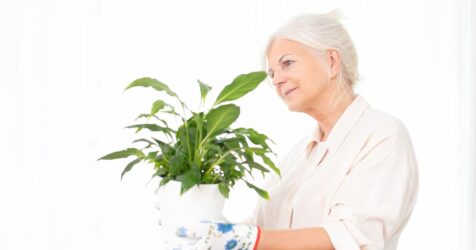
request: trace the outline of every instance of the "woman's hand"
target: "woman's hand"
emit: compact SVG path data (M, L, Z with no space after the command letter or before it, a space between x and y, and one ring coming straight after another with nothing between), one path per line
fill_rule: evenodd
M247 224L235 224L227 222L201 222L196 224L186 225L178 228L176 231L177 236L182 237L199 239L197 243L190 250L230 250L234 249L253 250L257 249L260 236L260 230L259 226Z

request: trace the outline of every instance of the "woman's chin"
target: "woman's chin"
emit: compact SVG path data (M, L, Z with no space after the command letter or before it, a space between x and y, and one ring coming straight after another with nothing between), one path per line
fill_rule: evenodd
M299 112L299 106L294 103L290 102L286 102L286 104L288 108L289 111L294 112Z

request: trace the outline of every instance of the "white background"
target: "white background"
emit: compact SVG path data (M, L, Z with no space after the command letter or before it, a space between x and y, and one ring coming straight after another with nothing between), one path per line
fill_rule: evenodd
M294 15L308 12L323 13L335 8L341 9L347 18L342 22L348 29L358 50L362 79L356 90L374 107L399 117L407 127L413 140L420 168L420 193L412 218L401 238L399 249L476 249L470 239L476 238L474 205L475 103L475 53L474 49L475 7L471 0L416 0L264 1L138 1L88 0L9 1L1 0L0 8L0 249L48 249L159 249L160 236L153 192L157 184L154 180L146 186L152 171L151 166L139 165L120 181L120 174L127 161L95 161L106 153L128 147L134 138L133 131L124 129L139 113L146 112L158 94L148 89L138 89L122 92L126 85L137 78L148 76L164 81L193 108L198 109L199 95L198 78L213 87L209 101L238 74L261 70L264 47L270 34ZM295 142L310 131L315 121L303 114L291 113L269 86L264 84L237 102L241 109L241 115L235 126L251 127L270 136L277 144L274 148L281 158ZM226 213L232 221L248 216L256 197L253 192L237 187L227 206Z

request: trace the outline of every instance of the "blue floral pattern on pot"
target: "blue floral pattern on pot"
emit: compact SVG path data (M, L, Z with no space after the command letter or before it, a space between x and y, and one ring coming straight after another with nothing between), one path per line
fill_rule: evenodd
M200 250L252 250L257 242L257 239L259 230L257 226L246 224L236 224L225 222L202 222L194 224L181 226L176 231L177 236L185 238L201 238L195 245L190 248L185 248L183 249Z
M232 230L233 230L233 224L229 223L217 223L217 230L222 233L226 233Z

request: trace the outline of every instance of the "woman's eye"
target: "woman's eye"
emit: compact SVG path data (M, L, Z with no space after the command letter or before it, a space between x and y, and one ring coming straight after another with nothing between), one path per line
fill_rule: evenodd
M284 64L284 65L288 66L294 61L291 60L287 60L283 62Z

